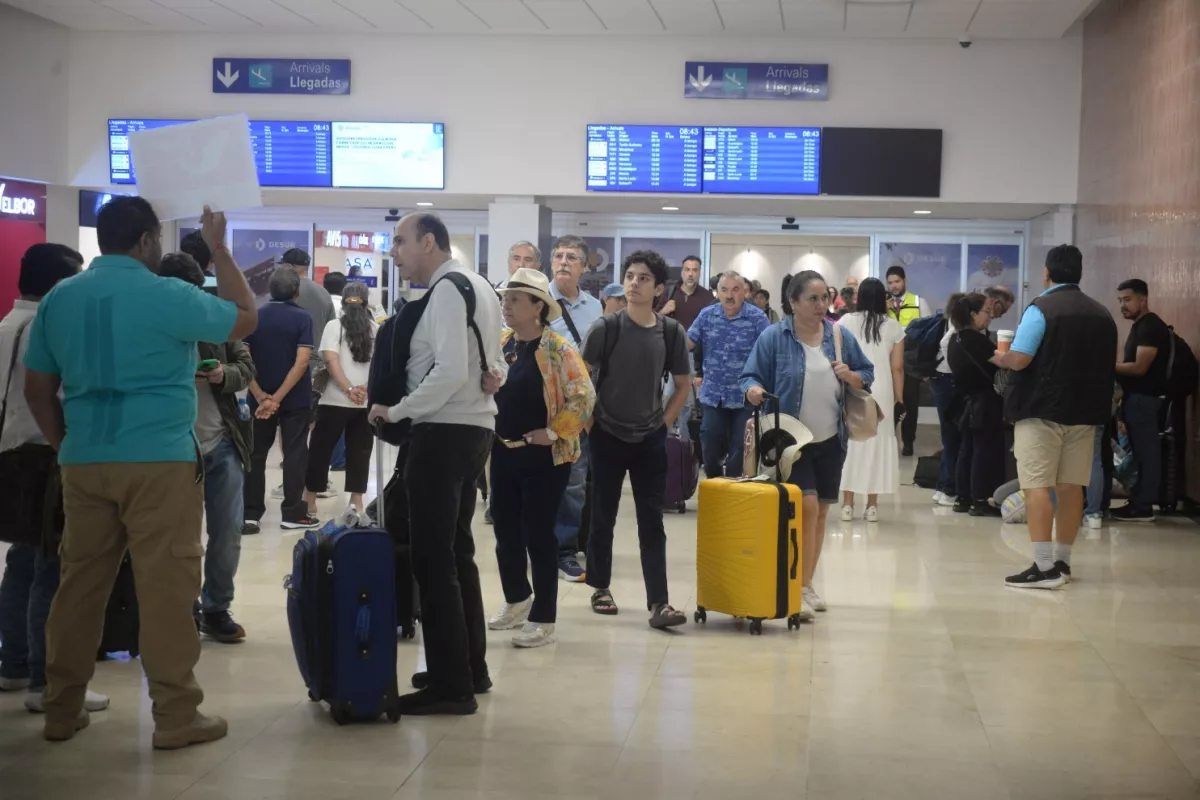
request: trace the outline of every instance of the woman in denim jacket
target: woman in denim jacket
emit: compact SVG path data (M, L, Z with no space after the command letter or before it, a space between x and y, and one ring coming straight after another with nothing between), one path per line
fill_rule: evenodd
M825 611L827 606L811 585L822 547L828 510L837 501L846 449L847 435L842 416L843 383L868 391L874 379L874 366L864 355L855 337L848 330L842 330L842 363L836 360L833 323L826 319L829 298L827 285L820 274L810 270L794 275L787 288L787 300L793 315L769 327L757 340L740 378L749 403L760 406L767 392L779 397L781 413L797 417L812 433L815 440L803 448L786 482L799 486L803 493L803 615L811 619L810 610Z

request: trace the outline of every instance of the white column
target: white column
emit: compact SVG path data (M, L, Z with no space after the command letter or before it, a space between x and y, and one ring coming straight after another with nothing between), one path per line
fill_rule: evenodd
M64 245L76 250L80 250L79 204L79 189L71 186L46 185L46 241Z
M497 197L488 207L488 280L495 284L508 278L507 258L510 245L522 240L537 243L551 235L551 209L538 203L534 197ZM544 263L549 257L549 253L543 253Z

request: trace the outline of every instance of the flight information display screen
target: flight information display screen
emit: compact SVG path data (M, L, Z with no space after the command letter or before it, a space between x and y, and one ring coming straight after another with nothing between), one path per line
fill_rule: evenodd
M426 189L444 189L444 126L440 123L402 123L303 121L249 121L250 137L260 185L267 187ZM110 181L115 184L135 184L136 180L129 142L130 133L186 123L194 120L110 119L109 124Z
M699 193L702 189L700 171L703 129L699 127L632 125L589 125L587 147L587 191L686 193Z
M704 128L703 147L703 189L705 193L817 195L820 188L820 128L722 126Z

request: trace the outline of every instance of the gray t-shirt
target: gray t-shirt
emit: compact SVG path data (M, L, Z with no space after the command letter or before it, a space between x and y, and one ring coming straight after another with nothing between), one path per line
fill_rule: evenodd
M296 304L308 311L313 320L313 327L314 335L319 337L329 322L337 317L331 295L323 288L308 278L301 277L300 289ZM322 357L315 347L310 360L314 365L323 363Z
M615 347L606 342L605 318L598 319L589 329L584 340L582 354L584 361L591 366L600 386L595 409L596 423L610 434L621 440L633 443L640 442L664 425L663 389L662 378L665 365L674 376L688 375L690 371L685 331L676 321L659 316L654 327L642 327L631 320L624 310L615 315L620 327ZM605 350L612 348L607 362L608 374L602 376ZM667 342L673 346L668 360Z
M212 389L208 382L197 382L196 386L197 394L197 418L195 426L195 434L200 445L202 454L207 455L213 450L226 434L224 423Z

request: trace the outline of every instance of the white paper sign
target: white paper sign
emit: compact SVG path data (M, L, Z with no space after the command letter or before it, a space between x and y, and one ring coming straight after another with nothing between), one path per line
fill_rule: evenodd
M262 193L258 180L246 114L239 114L130 133L130 146L139 194L153 205L161 220L197 218L206 204L216 211L226 211L263 206Z

